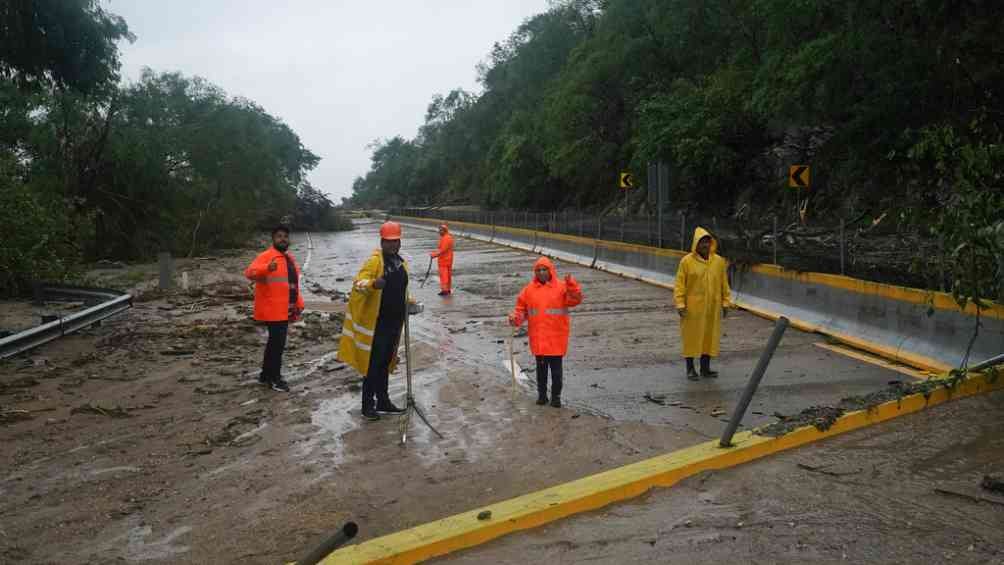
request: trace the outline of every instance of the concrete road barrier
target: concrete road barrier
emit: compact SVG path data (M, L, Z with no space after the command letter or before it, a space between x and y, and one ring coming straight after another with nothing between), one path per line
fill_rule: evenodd
M996 306L977 312L973 304L962 312L948 294L877 283L836 275L790 271L775 265L756 265L746 269L733 269L730 278L736 305L772 320L784 316L798 329L827 335L847 344L926 371L941 373L959 365L967 354L972 363L1004 353L1004 307ZM525 229L455 222L453 226L466 236L590 267L668 288L673 288L677 268L685 252ZM434 230L442 221L433 219L401 218L408 223ZM980 330L974 340L977 322Z

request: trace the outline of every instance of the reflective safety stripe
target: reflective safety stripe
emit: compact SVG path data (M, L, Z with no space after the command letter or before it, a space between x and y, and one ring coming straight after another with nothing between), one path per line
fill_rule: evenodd
M367 335L371 338L373 336L373 332L359 325L356 325L353 323L351 328L363 335Z
M342 335L351 339L352 339L356 347L361 350L366 351L371 351L371 346L364 343L360 341L356 337L354 333L346 327L343 330Z
M346 311L345 321L352 323L354 331L361 333L370 337L374 337L374 332L362 326L357 326L352 318L350 313Z
M284 283L288 284L288 277L281 277L271 276L265 278L264 282L268 284Z
M569 310L566 308L561 308L559 309L545 309L542 313L549 315L569 315ZM540 310L532 308L528 310L528 316L532 317L540 314Z

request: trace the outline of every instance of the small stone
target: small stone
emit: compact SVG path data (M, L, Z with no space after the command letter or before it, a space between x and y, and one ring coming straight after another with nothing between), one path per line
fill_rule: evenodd
M737 524L737 528L742 528L744 526L744 522L740 522Z
M689 527L688 528L692 527L693 524L691 520L686 520L685 524L684 522L685 527Z
M486 510L478 514L477 518L479 521L483 521L491 519L492 515L491 511Z

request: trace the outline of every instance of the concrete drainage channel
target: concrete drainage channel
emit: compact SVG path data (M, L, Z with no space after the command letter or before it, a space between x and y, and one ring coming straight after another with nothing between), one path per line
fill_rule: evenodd
M52 320L43 321L41 325L0 339L0 359L4 359L17 355L64 336L99 323L103 320L126 310L132 307L132 296L115 290L94 288L51 285L40 286L36 294L36 301L65 301L82 302L86 305L83 310Z
M943 377L915 383L894 394L878 395L848 410L839 409L823 423L798 424L780 429L762 428L694 446L483 507L338 550L327 557L322 563L413 563L486 543L493 539L642 495L655 487L669 487L686 478L708 470L724 469L964 397L1004 390L1004 382L991 367L1004 362L1004 309L982 310L981 334L968 352L966 346L977 320L974 312L958 312L948 296L839 277L809 273L787 273L774 266L757 265L733 280L739 305L753 313L784 322L789 315L795 328L823 334L927 371L943 373L964 354L990 360L973 366L968 378ZM494 226L451 223L456 235L545 255L670 288L682 252ZM414 227L435 230L436 220L405 218Z

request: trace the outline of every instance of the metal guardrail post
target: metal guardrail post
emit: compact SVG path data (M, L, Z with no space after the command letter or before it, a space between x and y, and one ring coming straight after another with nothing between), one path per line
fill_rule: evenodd
M775 214L773 217L773 234L772 238L773 252L773 264L776 265L778 264L777 243L778 234L777 223L777 217Z
M840 271L841 275L845 275L845 220L842 218L840 221L839 235L840 239Z
M971 367L970 366L968 370L972 372L980 371L994 366L1004 364L1004 354L1000 354Z
M731 441L742 420L757 389L763 377L769 363L789 324L788 318L782 316L777 320L773 331L753 373L744 390L729 422L720 440L720 447L731 447Z
M320 562L336 549L343 545L356 536L358 532L358 526L353 522L347 522L343 528L330 537L312 551L307 556L300 560L296 561L296 565L315 565Z
M158 253L159 273L159 288L165 290L173 288L173 261L170 253L166 252Z

